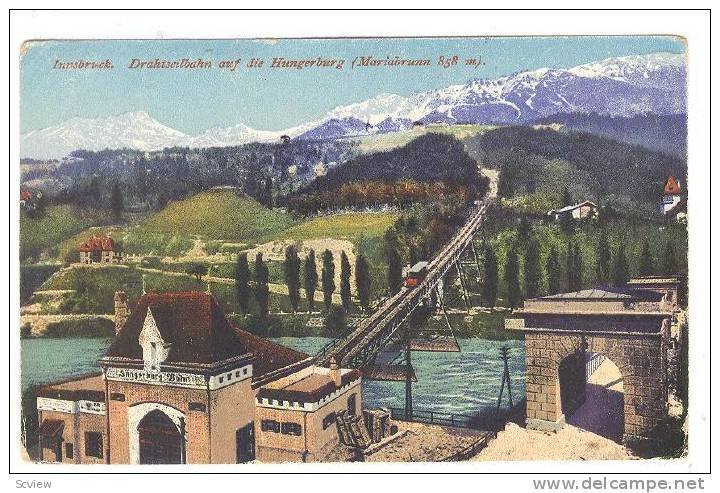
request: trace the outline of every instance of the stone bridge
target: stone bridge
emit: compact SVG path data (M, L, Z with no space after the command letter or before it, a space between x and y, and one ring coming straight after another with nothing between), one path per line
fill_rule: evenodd
M512 318L506 319L506 328L524 332L526 352L527 427L535 429L554 430L562 428L571 416L584 406L591 368L587 365L592 356L599 355L611 361L620 373L612 384L621 383L621 405L614 409L610 402L591 402L588 406L607 406L604 412L609 421L616 421L622 428L616 435L626 442L652 437L654 430L668 417L668 348L672 324L678 313L676 283L656 289L593 289L544 297L525 301L523 308L515 311Z

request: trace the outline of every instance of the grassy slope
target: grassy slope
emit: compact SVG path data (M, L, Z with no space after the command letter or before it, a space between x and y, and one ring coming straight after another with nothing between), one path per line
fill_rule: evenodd
M91 226L110 222L109 214L105 211L94 209L84 209L69 205L48 206L44 215L39 218L31 218L21 213L20 224L20 257L22 261L30 257L36 257L45 250L53 247L69 237Z
M349 213L317 217L293 227L279 235L278 239L284 239L305 240L317 238L329 238L353 240L362 236L374 238L381 237L388 228L392 225L400 214L394 213Z
M197 235L210 239L253 243L278 234L294 224L294 220L288 215L264 208L252 199L228 189L216 189L200 193L190 198L172 203L160 212L149 217L138 226L138 230L142 232L171 234Z

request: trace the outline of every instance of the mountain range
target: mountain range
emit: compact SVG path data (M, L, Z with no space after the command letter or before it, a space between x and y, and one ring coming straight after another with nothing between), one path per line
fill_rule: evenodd
M597 114L616 118L650 114L661 115L678 115L686 112L686 75L684 55L663 53L611 58L566 69L545 68L517 73L491 80L480 79L431 91L413 93L407 96L383 94L361 102L335 108L319 119L291 128L278 131L257 130L241 123L234 126L211 128L198 135L188 135L159 122L142 110L119 115L99 118L73 118L54 126L25 133L21 135L21 157L43 159L62 158L77 149L93 150L127 148L149 151L175 146L200 147L217 147L238 145L250 142L272 142L283 136L302 139L327 139L402 131L412 127L415 122L425 124L462 123L485 124L524 124L557 114Z

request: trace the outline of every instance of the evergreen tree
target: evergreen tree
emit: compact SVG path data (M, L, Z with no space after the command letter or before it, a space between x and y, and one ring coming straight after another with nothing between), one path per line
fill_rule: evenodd
M235 269L235 279L236 297L241 313L244 315L249 312L250 299L252 294L249 284L251 276L247 257L247 253L241 253L237 259Z
M343 307L346 313L350 310L351 306L351 284L350 286L351 268L350 263L345 251L341 251L340 292Z
M268 177L265 181L260 202L268 208L272 209L274 205L273 200L273 182L271 177Z
M564 212L560 217L560 228L563 233L567 234L571 234L574 229L574 220L571 212ZM562 207L573 205L573 198L568 189L566 187L563 192L562 199Z
M638 269L639 275L644 276L648 276L653 275L655 270L652 256L648 242L646 239L643 243L638 263L639 263Z
M576 285L576 274L574 269L575 265L574 262L575 246L573 241L571 239L568 243L566 258L566 264L567 286L567 291L571 292L575 290L573 289Z
M329 337L337 338L342 336L347 330L346 312L343 307L335 306L331 306L325 317L325 327L326 335Z
M531 237L527 245L525 254L524 271L525 294L527 298L534 298L538 296L540 282L541 278L540 263L540 245L536 238Z
M290 245L286 249L285 253L284 270L285 281L288 288L288 293L291 305L294 312L297 311L300 299L300 260L298 254L297 249L294 245Z
M334 279L335 271L333 253L327 249L323 252L322 259L321 282L322 288L324 305L327 312L332 305L332 295L336 288Z
M678 264L675 252L674 246L671 240L667 240L665 247L663 257L662 267L663 275L669 276L678 275Z
M498 267L497 258L494 251L490 245L488 244L484 250L484 259L483 263L484 277L482 288L481 297L484 305L494 308L497 301L498 281Z
M583 268L582 255L580 247L578 244L575 244L573 255L574 285L571 291L580 291L583 287Z
M612 282L613 286L623 286L629 281L629 271L628 264L625 252L625 247L623 243L618 246L613 263Z
M609 283L610 280L611 256L610 248L606 232L605 232L604 228L601 232L596 249L596 278L598 283L605 284Z
M548 281L548 294L556 294L560 292L561 288L561 283L560 262L558 253L556 248L553 244L550 249L546 262L546 273Z
M396 293L400 288L402 284L402 260L394 246L387 244L388 270L388 286L390 294Z
M532 226L526 215L521 217L518 229L518 237L522 242L526 242L530 237L532 233Z
M261 318L265 319L269 312L269 271L267 266L263 260L263 256L260 252L256 255L254 268L255 286L255 296L258 306L258 311Z
M508 303L511 308L515 308L519 306L522 296L519 280L519 264L517 250L515 246L513 246L508 253L505 269L505 278L508 296Z
M306 257L304 265L304 289L305 289L309 312L312 311L314 307L314 295L317 288L318 281L317 268L315 257L315 252L311 249Z
M110 202L110 206L112 211L113 217L116 220L120 219L123 211L124 211L124 201L123 197L122 192L117 182L114 182L111 191Z
M369 309L370 299L371 285L370 270L368 262L362 254L360 254L356 257L355 268L355 279L358 297L361 306L363 310Z

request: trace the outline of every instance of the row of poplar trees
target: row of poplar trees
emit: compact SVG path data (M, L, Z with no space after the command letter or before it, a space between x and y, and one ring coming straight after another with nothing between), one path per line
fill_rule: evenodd
M557 294L564 290L571 292L581 290L585 286L583 276L583 259L580 247L573 239L569 241L564 255L565 269L565 276L563 280L560 253L553 244L543 260L539 241L531 236L524 245L523 282L521 287L519 251L523 247L522 242L515 242L509 250L505 261L503 281L507 292L507 304L512 308L518 307L522 300L539 296L541 289L543 267L547 284L546 294ZM613 252L606 235L602 233L596 247L595 266L595 281L600 285L623 286L630 280L629 262L624 243L620 243ZM660 274L673 275L677 273L678 265L672 241L667 241L660 266L655 263L649 245L645 240L637 260L638 274L644 276ZM484 273L481 291L481 296L484 306L495 307L498 296L498 260L493 248L485 244L483 267Z
M335 281L335 261L333 253L327 249L322 253L322 264L320 277L318 273L315 251L311 249L302 261L294 244L286 248L283 268L284 278L291 307L294 312L298 311L301 300L301 286L304 290L308 311L315 309L315 294L318 289L318 282L323 295L323 308L327 313L332 305L332 298L337 288ZM235 268L235 281L236 297L240 311L243 315L250 313L251 301L255 299L259 315L264 318L269 312L269 270L261 252L255 256L253 272L250 270L247 253L239 253ZM355 261L355 280L358 303L363 311L369 308L371 296L370 266L363 255L358 254ZM353 306L351 291L351 266L347 254L343 251L340 257L340 295L343 308L347 313Z

